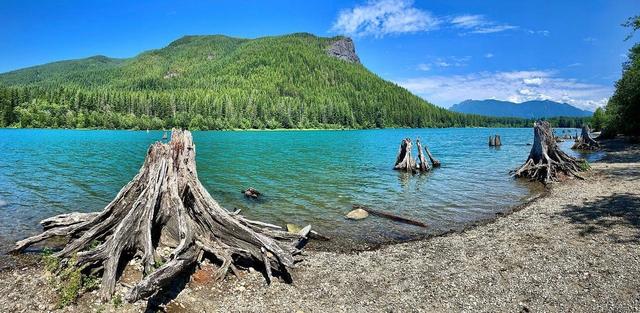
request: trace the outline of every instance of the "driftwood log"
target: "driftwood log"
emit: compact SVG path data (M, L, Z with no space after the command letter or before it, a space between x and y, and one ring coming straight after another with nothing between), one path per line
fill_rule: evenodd
M426 160L422 151L422 147L421 143L419 139L416 139L416 144L418 152L418 158L419 162L418 164L418 168L421 172L425 172L430 170L431 168Z
M198 179L195 160L195 148L190 131L173 130L169 143L157 142L151 145L143 165L138 173L100 213L74 213L61 215L41 221L45 232L17 242L13 252L19 252L31 245L55 236L67 236L69 240L62 250L53 254L63 262L87 272L102 274L100 292L102 299L110 299L113 295L120 268L133 258L140 259L144 268L143 278L128 290L125 299L130 302L148 297L167 286L179 275L186 273L205 257L220 265L215 277L222 278L230 271L236 274L239 266L255 266L265 272L269 283L273 273L287 278L289 269L294 267L294 256L299 255L310 230L310 225L296 234L272 228L265 223L249 220L238 214L228 212L214 200ZM172 253L164 260L160 253L160 247L172 248Z
M521 167L511 173L518 178L523 177L542 182L546 184L566 178L573 177L582 178L578 172L586 170L587 164L564 153L556 143L551 127L547 121L538 121L534 123L534 141L528 159Z
M582 128L580 137L577 138L574 144L571 149L584 150L598 150L600 147L599 143L592 138L590 134L590 130L588 126L584 125Z
M361 209L369 213L369 214L377 216L396 221L417 226L424 227L429 227L426 223L420 221L405 217L400 216L392 213L376 210L366 206L358 204L353 204L352 207L354 209Z
M412 143L410 138L404 138L401 142L396 161L394 165L394 169L409 172L416 172L417 167L416 162L413 158L411 154L412 147Z

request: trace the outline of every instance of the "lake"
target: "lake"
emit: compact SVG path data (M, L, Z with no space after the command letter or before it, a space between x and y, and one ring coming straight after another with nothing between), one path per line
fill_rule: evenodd
M542 191L541 185L511 178L508 173L526 160L533 137L533 129L398 129L343 131L223 131L193 132L199 178L216 200L228 210L240 209L246 217L276 224L294 223L302 225L312 224L314 229L333 238L332 242L338 245L375 244L443 233L495 215L519 204ZM38 233L40 220L53 215L74 211L88 212L101 210L138 171L144 159L148 146L162 137L162 131L0 129L0 247L3 251L16 240ZM443 165L425 174L410 175L392 170L400 140L406 137L421 138ZM355 203L423 221L429 225L427 229L373 217L360 221L345 220L344 216ZM248 187L254 187L265 195L261 201L247 200L240 191ZM488 148L488 136L500 133L504 145L499 148ZM562 145L566 149L571 143L567 142ZM591 160L599 155L590 155Z

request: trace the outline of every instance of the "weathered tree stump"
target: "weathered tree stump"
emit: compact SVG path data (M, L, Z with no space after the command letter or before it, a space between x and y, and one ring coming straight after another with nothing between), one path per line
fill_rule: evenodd
M501 140L500 136L496 134L495 136L489 136L489 146L492 147L496 147L501 146Z
M64 214L42 221L45 231L41 234L18 242L12 251L19 252L31 245L54 236L68 236L69 240L65 247L54 255L64 263L73 258L77 262L69 266L78 266L84 273L95 272L102 275L100 294L103 299L110 299L114 292L119 268L133 258L141 259L144 269L144 278L132 287L124 297L129 302L148 297L169 284L181 273L186 273L205 257L220 265L216 277L223 278L229 270L235 274L240 263L264 267L268 281L272 281L272 271L281 276L288 275L288 270L294 267L294 256L300 253L311 227L307 227L297 235L263 226L268 224L252 221L223 209L211 196L198 179L195 160L195 148L190 131L173 130L169 143L157 142L151 145L143 165L138 173L101 212ZM159 253L160 247L172 248L171 254L165 261ZM154 265L164 263L156 269Z
M427 145L425 145L424 148L432 164L432 167L439 167L441 166L441 162L438 159L434 158L429 149Z
M416 172L416 162L411 155L412 145L410 137L402 140L396 160L394 167L395 170L399 170L409 172Z
M418 152L418 157L419 161L418 168L421 172L425 172L430 170L431 169L422 151L422 146L419 139L416 139L416 144Z
M494 138L494 145L497 146L497 147L502 145L501 141L501 137L500 136L496 134Z
M553 133L547 121L538 121L534 123L534 141L528 159L521 167L511 173L516 177L524 177L539 181L547 184L565 178L574 177L582 179L579 172L586 170L587 165L572 157L563 152L556 143Z
M590 130L587 124L582 127L581 135L576 140L574 144L571 149L584 150L598 150L600 147L599 143L592 138L590 134Z

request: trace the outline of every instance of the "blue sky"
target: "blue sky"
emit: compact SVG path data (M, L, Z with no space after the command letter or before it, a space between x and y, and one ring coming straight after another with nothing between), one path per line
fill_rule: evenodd
M482 1L432 0L428 1L388 0L356 1L68 1L0 1L0 72L58 60L78 58L101 54L113 57L131 57L145 50L163 47L173 40L187 34L222 34L249 38L298 32L309 32L322 36L344 34L354 38L357 52L365 66L383 78L397 83L435 104L447 107L463 100L493 98L519 102L534 99L549 99L566 102L589 109L605 104L621 71L626 52L640 37L624 42L629 30L619 26L631 15L640 14L640 0L531 1L493 0Z

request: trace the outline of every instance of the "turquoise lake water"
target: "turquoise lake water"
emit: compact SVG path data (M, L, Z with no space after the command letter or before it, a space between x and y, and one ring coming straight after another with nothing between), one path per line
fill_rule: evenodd
M532 129L387 129L354 131L227 131L193 132L199 178L216 200L229 211L239 207L247 217L281 225L287 223L312 224L315 229L333 238L336 244L380 243L442 233L494 215L517 205L541 190L540 185L512 178L508 173L526 160L533 137ZM71 211L100 211L138 171L144 159L148 146L162 137L162 131L59 130L0 129L0 249L4 249L14 241L40 232L38 222L43 218ZM425 174L409 175L392 170L399 143L404 137L421 138L443 166ZM344 220L344 214L351 210L352 204L361 204L423 221L430 225L426 229L373 217L360 221ZM261 201L247 200L239 191L252 186L266 195ZM503 147L488 148L488 136L496 133L502 136Z

